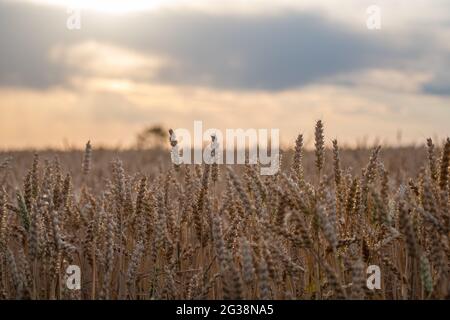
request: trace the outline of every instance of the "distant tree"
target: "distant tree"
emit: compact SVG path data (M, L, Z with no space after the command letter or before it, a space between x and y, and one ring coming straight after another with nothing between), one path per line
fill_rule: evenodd
M138 149L142 149L161 148L167 143L168 139L168 132L163 126L159 125L155 125L145 129L137 135L136 140L136 145Z

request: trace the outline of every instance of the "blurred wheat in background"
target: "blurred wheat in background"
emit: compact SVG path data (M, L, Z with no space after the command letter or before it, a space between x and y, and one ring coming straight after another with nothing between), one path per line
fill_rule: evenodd
M336 139L328 146L322 121L316 123L315 150L304 150L302 134L297 137L295 148L283 152L281 172L273 176L260 176L258 165L225 166L221 165L171 165L169 151L163 149L119 151L98 150L88 141L84 154L80 151L0 152L0 295L2 299L410 299L449 298L449 229L450 225L449 188L450 139L440 143L428 139L425 147L339 149ZM68 265L78 265L81 269L81 290L69 290L64 282ZM366 285L366 267L377 264L381 269L381 290L369 290Z

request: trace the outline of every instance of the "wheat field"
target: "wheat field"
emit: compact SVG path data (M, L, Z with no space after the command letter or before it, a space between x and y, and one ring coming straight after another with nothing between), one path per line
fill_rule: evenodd
M441 142L428 139L423 146L340 149L337 141L325 139L323 123L318 121L315 128L314 150L305 150L302 134L298 136L293 149L282 151L281 170L274 176L260 176L258 165L172 165L168 149L156 149L145 151L97 149L88 142L85 150L0 152L0 299L360 299L446 299L450 297L449 274L449 242L450 214L449 181L450 139ZM73 290L66 286L66 270L69 265L79 266L81 273L81 289ZM381 288L370 290L366 285L368 265L380 266Z

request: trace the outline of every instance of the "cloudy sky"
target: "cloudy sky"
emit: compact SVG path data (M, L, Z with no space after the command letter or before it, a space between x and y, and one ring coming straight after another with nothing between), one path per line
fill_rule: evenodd
M314 121L319 118L325 122L327 136L352 145L366 138L395 144L401 131L401 143L421 142L428 136L441 138L450 134L450 0L377 1L373 0L308 0L304 1L276 0L129 0L125 1L103 0L75 1L81 8L81 30L67 30L69 0L0 0L0 148L61 147L67 142L79 146L89 139L98 144L130 146L137 132L150 125L162 124L168 127L193 128L193 120L203 120L207 128L279 128L283 143L292 142L299 131L311 138ZM368 30L366 8L374 4L381 8L381 30Z

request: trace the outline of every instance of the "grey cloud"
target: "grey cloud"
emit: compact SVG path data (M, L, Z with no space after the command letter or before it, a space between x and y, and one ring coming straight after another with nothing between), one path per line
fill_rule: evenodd
M407 50L396 49L392 44L396 39L386 39L384 33L372 34L363 29L358 32L346 29L343 25L328 20L316 13L285 12L268 16L209 15L195 12L171 11L152 13L139 13L121 16L104 16L87 12L82 14L82 30L69 32L65 27L66 13L64 9L58 9L15 4L0 3L0 37L2 44L0 62L0 85L20 85L41 88L63 83L70 70L64 66L52 64L48 57L48 51L53 45L64 43L68 44L93 39L135 49L142 52L167 56L178 63L163 68L154 80L163 83L201 85L238 90L280 90L306 85L337 74L361 69L396 65L400 61L413 59L421 54L423 43Z
M440 65L442 66L441 70L437 72L432 80L427 83L423 86L423 91L428 94L447 96L450 96L450 62L450 57L448 57L447 62Z
M323 77L380 63L376 58L380 56L387 56L387 51L377 41L369 40L330 23L315 14L286 13L269 17L242 17L224 16L220 17L192 15L163 17L161 24L164 37L156 47L152 41L148 42L148 49L174 57L180 64L162 71L160 79L168 82L201 84L236 89L254 89L279 90L311 83Z
M425 93L436 95L450 96L450 84L446 83L437 83L431 82L431 83L424 85L423 89Z
M47 60L48 50L56 33L55 30L49 30L49 26L55 21L54 17L51 12L45 10L37 11L34 7L30 11L26 6L22 5L8 4L0 3L0 38L1 42L0 51L0 84L13 86L20 85L40 88L44 88L50 85L60 83L63 79L63 75L59 67L50 65Z

